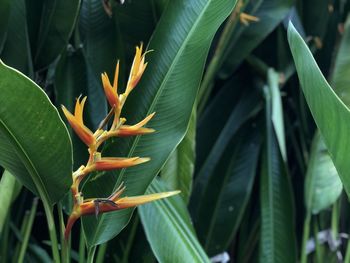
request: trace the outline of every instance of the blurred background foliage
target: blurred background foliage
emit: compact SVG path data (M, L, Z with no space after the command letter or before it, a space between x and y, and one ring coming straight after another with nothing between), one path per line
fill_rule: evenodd
M132 211L128 210L97 219L90 217L74 227L71 256L73 261L85 262L85 240L89 246L98 245L95 262L210 262L277 262L350 262L350 207L336 170L313 120L301 90L287 40L286 30L290 19L307 43L323 73L346 105L350 106L350 27L346 24L350 3L346 0L239 0L234 7L234 1L198 0L126 0L123 5L113 0L36 0L0 0L0 57L6 64L19 70L37 83L58 108L62 103L72 110L77 97L81 94L89 96L84 120L95 129L108 111L99 76L105 71L112 76L117 59L121 61L120 88L125 84L136 45L142 42L152 50L146 75L128 103L125 114L131 121L137 121L147 112L156 110L159 115L149 126L159 131L158 137L114 142L104 148L105 153L151 155L154 165L101 176L97 174L84 185L88 196L108 196L117 182L125 181L130 195L180 189L180 196L139 207L130 218ZM0 180L0 262L15 261L22 252L25 262L50 262L50 250L42 207L31 193L5 171ZM79 167L87 158L85 147L73 133L74 168ZM69 197L60 203L69 210ZM252 22L245 14L257 17Z

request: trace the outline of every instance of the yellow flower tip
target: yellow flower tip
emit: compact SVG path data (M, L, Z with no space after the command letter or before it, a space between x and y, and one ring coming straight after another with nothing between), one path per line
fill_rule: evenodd
M65 106L62 105L62 110L72 128L78 136L85 144L89 146L94 144L95 143L95 139L91 130L86 127L83 122L83 110L86 99L86 97L83 98L81 102L80 101L80 96L77 100L75 108L75 115L74 115L67 110Z
M150 160L150 158L142 158L138 157L128 158L108 157L103 157L105 158L101 158L101 160L95 162L94 167L94 169L99 171L106 170L112 170L117 169L126 168L140 164L146 162Z
M243 12L241 12L239 18L241 23L247 26L248 26L250 22L257 22L261 20L258 17L247 14Z
M111 84L107 74L105 72L101 74L101 77L104 91L107 99L111 107L118 106L119 102L117 91L116 87L113 87ZM116 78L115 81L117 81Z
M180 193L182 191L175 191L165 192L146 195L137 196L129 197L124 197L114 201L118 205L119 209L127 208L136 206L140 205L154 201L172 196Z

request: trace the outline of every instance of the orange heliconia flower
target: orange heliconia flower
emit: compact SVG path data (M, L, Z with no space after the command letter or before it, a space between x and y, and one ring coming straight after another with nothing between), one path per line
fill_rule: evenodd
M134 125L121 125L119 129L116 132L117 136L121 137L130 136L140 135L152 133L156 130L149 128L142 127L145 125L152 119L155 114L156 113L153 113L149 115L144 119L138 123Z
M95 170L99 171L103 171L125 168L137 165L143 163L147 162L151 159L149 158L144 158L136 157L128 158L108 157L104 157L99 160L95 162L94 163L93 165Z
M83 118L83 113L84 105L86 101L87 97L84 97L80 102L80 97L78 97L76 102L74 115L72 114L62 105L62 108L63 112L72 128L79 137L86 145L90 146L95 144L95 139L91 130L84 125Z
M115 75L114 79L113 86L111 84L107 74L105 72L102 74L101 75L104 91L107 99L111 107L116 107L117 109L119 105L118 92L118 86L119 66L119 62L118 60L115 71Z
M126 96L131 92L138 83L147 66L148 63L145 63L145 56L147 52L143 53L142 52L143 46L141 43L140 47L136 46L136 52L134 57L133 64L132 64L127 85L125 92Z

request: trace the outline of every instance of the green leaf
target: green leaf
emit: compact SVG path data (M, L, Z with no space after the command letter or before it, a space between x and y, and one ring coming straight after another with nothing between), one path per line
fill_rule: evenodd
M286 162L287 161L287 157L285 137L284 127L283 114L281 95L279 88L279 76L277 72L273 69L271 67L268 71L267 75L268 85L270 90L271 96L272 110L272 114L271 118L274 126L274 128L281 152L284 161Z
M62 198L64 194L68 191L72 181L71 177L72 171L72 156L71 143L66 129L56 110L51 103L43 91L32 81L17 71L0 62L0 91L1 95L0 100L0 164L18 179L21 183L48 203L53 204Z
M332 83L334 90L346 106L350 108L350 53L348 52L350 47L350 17L348 17L345 24L344 29L344 33L342 37L341 42L336 58L335 62L333 75L332 79Z
M88 98L87 103L91 108L91 122L93 127L96 128L107 113L107 105L101 82L101 73L107 72L109 76L114 77L114 71L118 59L124 60L123 53L120 42L120 36L117 28L113 20L108 17L100 0L88 0L82 2L81 12L80 10L79 30L83 47L83 53L85 58L88 81L87 79L88 88L87 91Z
M220 71L220 77L227 78L244 59L265 39L286 16L295 1L292 0L261 0L257 1L246 1L249 3L245 6L243 11L259 18L259 22L252 22L247 25L237 22L238 24L230 36L228 51L224 57L223 65Z
M236 104L235 104L223 126L219 133L213 138L208 138L210 144L211 144L210 140L214 139L212 146L205 155L205 160L202 165L198 169L198 173L196 176L191 203L191 211L195 222L201 218L198 214L202 203L205 210L206 203L201 201L205 195L210 195L211 184L210 183L213 177L217 177L216 169L218 166L229 144L233 137L246 121L255 114L260 107L259 103L260 97L256 90L245 90ZM200 134L202 130L211 137L213 133L216 133L216 127L215 118L207 116L205 116L209 124L209 127L200 127L198 133ZM215 104L213 111L216 110L217 114L221 114L220 101L219 99ZM207 144L207 140L197 140L200 142ZM211 116L215 116L215 113L211 113Z
M24 0L14 0L11 4L11 9L8 24L7 37L1 55L1 59L7 64L12 67L13 67L32 78L34 74L33 69L29 39L28 34L28 28L26 16L26 8Z
M292 24L290 23L288 30L288 38L290 46L295 63L302 89L312 114L326 145L347 193L350 194L350 172L349 152L350 142L349 138L350 124L350 111L338 97L329 85L323 76L307 46Z
M199 237L209 255L212 256L221 253L227 249L236 233L241 221L251 193L258 163L260 145L261 137L259 133L260 129L255 124L255 128L252 124L246 124L240 130L236 136L231 137L231 139L227 144L223 154L208 182L206 192L198 205L200 210L196 220L196 228Z
M220 25L233 8L235 1L229 0L194 0L186 2L178 1L170 1L153 35L149 48L155 51L146 56L149 62L145 75L138 86L127 101L126 110L123 114L130 123L138 121L153 112L157 113L148 126L154 128L157 132L153 134L126 140L118 140L118 145L112 144L106 154L116 156L150 156L153 161L119 172L119 182L124 181L127 189L125 193L129 196L143 194L153 179L160 170L170 154L183 137L186 131L197 92L204 65L213 36ZM132 210L124 210L102 215L97 223L93 217L83 217L84 230L89 246L102 243L117 235L128 221ZM91 190L90 194L95 196L98 191L107 195L118 185L117 175L105 177L94 181L88 186Z
M40 69L46 67L56 59L66 46L74 28L80 5L80 0L72 0L68 1L62 0L46 0L44 3L41 16L41 20L37 45L34 61L36 67Z
M12 174L5 170L3 174L2 175L0 182L0 198L1 202L0 211L0 235L1 235L4 224L7 217L9 213L11 204L13 202L14 198L18 193L20 189L19 184L16 179Z
M6 39L7 29L8 25L8 21L10 12L11 2L13 1L8 0L4 0L0 2L0 53L1 53L4 43Z
M59 105L64 105L70 112L74 112L74 109L76 100L81 94L86 95L88 83L85 59L80 48L76 50L72 48L63 53L57 65L55 73L55 79L54 83L56 96L56 103ZM88 153L86 145L84 144L71 128L62 112L60 112L68 127L72 139L74 167L76 169L87 162L88 158ZM84 111L84 119L85 123L88 123L88 118L91 114L91 108L86 108Z
M163 180L166 184L169 189L174 189L181 190L180 196L184 199L185 203L188 203L189 199L192 189L192 182L194 169L195 157L195 144L196 122L196 107L194 107L191 116L188 128L185 136L181 142L170 156L161 172L161 176Z
M308 166L306 177L305 186L305 200L306 206L309 212L314 214L318 214L322 210L330 206L337 200L340 195L342 191L342 184L339 178L338 174L325 145L319 133L320 132L316 132L313 141L311 150L310 159Z
M183 199L178 196L175 196L138 207L138 210L140 214L141 220L152 249L159 262L210 262L210 261L197 239L188 213ZM148 189L147 194L163 192L168 190L160 180L154 180Z
M279 145L272 121L272 110L271 91L265 88L266 102L266 137L265 146L262 155L260 191L261 215L261 227L260 250L260 262L281 262L285 263L290 262L296 262L296 244L294 224L294 211L292 190L285 164L282 158Z

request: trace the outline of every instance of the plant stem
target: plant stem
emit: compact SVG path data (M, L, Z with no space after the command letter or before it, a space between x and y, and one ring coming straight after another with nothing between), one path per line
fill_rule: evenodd
M350 263L350 238L348 238L346 251L345 256L344 263Z
M322 262L322 252L320 243L318 238L318 234L319 230L318 227L317 223L318 224L316 220L314 220L313 224L315 245L316 256L317 262Z
M21 246L19 256L17 260L18 263L22 263L24 261L24 257L28 246L28 242L30 237L30 235L35 217L36 212L38 204L38 198L34 198L32 206L30 212L27 224L26 225L24 231L24 235Z
M303 234L302 244L301 253L301 257L300 262L302 263L306 263L307 261L306 245L308 240L310 231L310 227L311 215L309 211L308 210L306 217L304 221Z
M62 262L67 263L71 262L70 261L70 238L67 240L66 241L64 236L65 230L65 228L63 212L62 205L63 204L59 203L57 205L58 214L59 218L60 232L61 252L61 256Z
M98 252L97 254L96 261L94 262L99 263L103 263L104 261L105 255L107 248L107 246L108 242L107 242L105 243L104 243L100 245L99 246Z
M93 246L88 249L88 254L87 263L93 263L94 256L96 251L96 246Z
M48 229L51 242L51 247L53 259L55 263L61 263L60 258L58 246L58 241L56 232L55 225L52 208L50 207L49 203L44 200L43 199L43 204L45 212L48 225Z
M85 259L85 241L83 232L83 228L81 224L80 230L79 247L79 263L83 263L86 262Z

